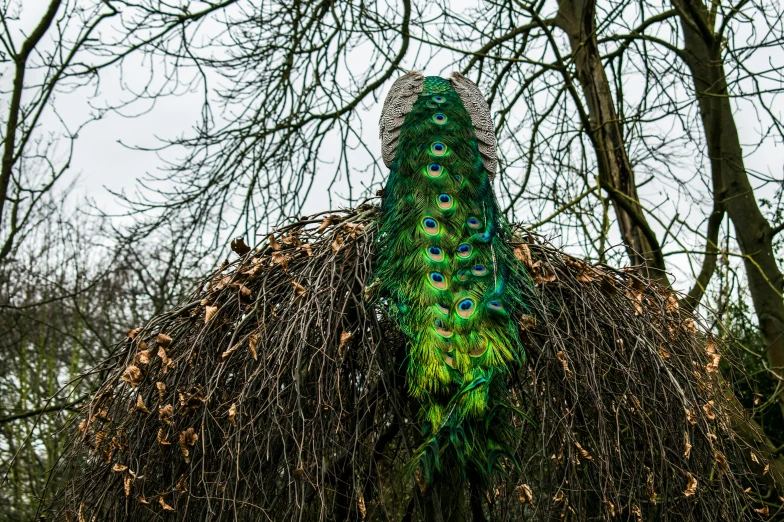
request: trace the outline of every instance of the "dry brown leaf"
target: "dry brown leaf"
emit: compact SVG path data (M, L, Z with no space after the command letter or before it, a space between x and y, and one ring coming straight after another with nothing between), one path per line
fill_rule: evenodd
M710 420L715 420L716 416L714 408L714 401L712 400L704 405L703 404L703 409L707 418Z
M760 462L755 452L751 451L750 454L752 461L756 463L756 464L760 464Z
M304 286L303 286L293 279L291 282L293 288L295 292L298 296L305 296L307 293L307 291Z
M584 459L589 460L593 460L593 458L591 454L586 450L582 447L580 443L574 440L574 444L577 448L580 454Z
M520 324L522 328L528 330L536 328L536 320L535 316L529 315L522 315L520 319Z
M635 292L630 288L626 291L625 295L632 303L635 310L635 316L643 315L643 310L641 305L643 298L643 294L640 292Z
M324 218L316 232L321 233L332 224L341 222L343 218L338 215L331 215Z
M163 382L160 381L156 382L156 387L158 391L159 397L159 401L162 402L166 391L166 384Z
M692 448L692 446L690 443L688 432L684 432L685 443L684 444L684 452L683 456L686 460L690 457L690 453Z
M768 463L767 463L764 468L762 475L764 476L765 475L769 472L770 468L770 464Z
M364 229L364 225L356 223L352 223L344 223L341 227L343 231L347 232L351 238L355 238L359 235L363 233Z
M533 261L529 247L525 244L519 244L515 246L513 252L515 257L529 270L531 270L533 266Z
M721 354L713 354L711 362L707 364L705 368L707 373L717 373L719 370L719 363L721 358Z
M255 360L257 360L257 354L256 347L259 340L259 335L256 331L249 336L249 348L251 353L251 357Z
M289 261L291 261L291 256L283 252L273 252L270 260L273 265L279 265L283 267L283 270L288 270L289 266Z
M156 340L158 345L163 347L166 348L172 343L172 338L166 334L164 333L159 333L157 336Z
M137 353L134 360L137 364L145 366L149 364L153 354L152 355L153 349L145 350L140 349ZM146 343L141 343L144 344L146 347Z
M575 278L578 282L583 283L589 283L595 280L594 279L590 270L586 268L581 272L575 276Z
M764 507L758 509L754 509L754 511L765 517L769 516L769 507L766 505L762 506Z
M113 465L112 471L117 472L123 472L128 469L128 466L122 465L118 463L117 463Z
M669 359L671 354L664 349L664 345L660 345L658 349L658 352L660 356L663 360Z
M144 505L149 505L149 501L148 501L142 496L138 496L140 497L137 497L138 502Z
M694 496L696 493L698 482L691 473L687 472L688 480L686 488L682 494L686 497Z
M685 409L686 416L687 420L691 425L695 425L697 422L696 414L693 409Z
M561 502L563 499L564 498L563 491L559 489L556 494L552 497L552 500L556 502Z
M173 413L173 407L170 403L162 407L159 407L158 412L159 410L159 421L160 421L167 425L171 425L172 421Z
M361 516L361 520L365 520L367 512L364 497L361 493L358 499L358 508Z
M179 436L179 445L185 461L186 463L190 463L190 448L194 446L197 441L199 437L195 430L191 427L186 430L182 431Z
M518 496L518 499L522 504L529 503L533 504L533 495L532 490L530 486L526 484L521 484L516 486L515 490Z
M169 446L172 444L171 443L168 439L168 435L164 430L163 428L159 428L156 439L158 443L162 446Z
M239 256L243 256L248 253L251 249L245 242L243 237L237 237L231 241L230 246L231 250L238 254Z
M127 332L127 337L133 341L142 330L141 326L140 328L135 328Z
M185 474L183 473L176 484L175 488L180 493L178 494L183 495L188 492L187 482L187 478Z
M289 233L288 233L281 237L280 241L282 245L289 247L299 247L301 243L299 236L301 230L295 230Z
M163 496L159 496L159 503L163 509L163 510L168 511L175 511L175 509L171 506L166 503Z
M137 394L137 399L136 404L134 409L136 412L140 412L149 414L150 412L149 410L146 406L140 393L138 396Z
M674 314L678 312L679 308L679 304L677 299L675 295L671 293L668 297L666 302L665 309L667 313Z
M218 306L206 306L205 309L205 324L210 322L210 320L214 317L218 310Z
M338 252L344 243L344 238L341 234L337 234L334 240L331 244L331 248L334 253Z
M566 355L564 351L559 351L556 355L556 357L559 361L565 373L567 378L571 377L573 374L568 365L568 360Z
M141 381L142 377L142 372L138 367L133 365L129 365L125 370L120 379L130 384L131 387L135 387L139 385Z
M127 498L130 494L131 490L131 485L134 478L131 474L127 474L123 476L123 483L125 495Z
M716 450L714 456L720 474L728 470L728 464L725 456L720 451Z
M276 239L274 235L275 234L270 234L269 237L269 244L271 248L275 251L277 251L281 250L281 246Z
M340 343L338 349L338 353L339 357L343 358L347 346L353 338L353 334L349 332L343 331L340 337Z
M304 252L308 257L312 257L313 253L311 245L307 243L306 243L302 245L301 244L300 250Z
M162 361L162 363L164 367L168 365L169 359L166 351L164 347L163 346L159 346L157 354L158 356Z
M225 361L232 353L238 349L241 343L236 343L234 346L223 352L222 351L221 358L221 362Z
M616 515L615 507L613 503L608 500L606 500L602 502L607 506L607 508L609 512L609 516L611 517L615 517Z
M536 260L538 261L534 262L531 268L533 275L534 283L537 285L550 283L556 281L557 277L555 273L552 269L547 266L543 265L541 260Z
M179 402L184 414L186 414L199 408L206 400L206 394L200 385L194 385L188 392L180 391L178 392Z
M684 329L685 330L690 333L696 333L696 328L693 319L689 318L688 318L684 320L682 325Z
M237 411L236 404L233 403L230 407L228 411L228 417L229 421L232 425L232 426L236 427L236 419Z

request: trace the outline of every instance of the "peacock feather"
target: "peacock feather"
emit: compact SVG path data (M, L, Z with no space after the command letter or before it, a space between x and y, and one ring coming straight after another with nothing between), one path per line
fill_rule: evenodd
M415 460L430 482L439 474L463 474L471 467L485 479L502 466L499 456L511 456L510 445L514 443L505 379L525 358L513 318L522 310L529 280L508 245L510 230L495 201L491 183L496 167L494 132L489 110L476 85L457 73L446 79L410 73L395 81L385 103L380 125L384 160L390 170L383 200L378 249L377 275L392 316L409 339L406 366L409 395L419 401L424 441Z

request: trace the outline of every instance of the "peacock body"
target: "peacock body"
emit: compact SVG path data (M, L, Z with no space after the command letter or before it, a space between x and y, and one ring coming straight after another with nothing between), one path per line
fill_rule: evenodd
M463 474L470 467L486 478L501 465L498 456L509 455L514 436L509 422L510 408L504 380L524 357L515 322L511 320L525 305L527 278L508 245L509 228L496 204L491 183L496 167L494 131L489 109L475 84L457 73L446 79L410 73L395 81L385 103L380 123L384 162L391 168L384 195L380 225L377 273L392 316L409 339L406 366L409 395L419 401L424 442L416 460L430 482L438 473Z

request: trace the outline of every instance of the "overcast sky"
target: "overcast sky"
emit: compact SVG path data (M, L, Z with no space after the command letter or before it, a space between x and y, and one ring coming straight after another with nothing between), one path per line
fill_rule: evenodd
M134 112L149 109L147 113L133 118L125 118L114 113L85 127L77 141L71 171L73 176L78 176L77 193L95 200L102 208L110 210L116 207L116 200L107 190L134 190L137 178L163 167L164 163L156 153L132 149L128 146L153 147L159 144L158 138L170 138L189 133L199 118L202 105L202 92L192 92L176 97L169 97L158 100L154 106L135 105ZM104 74L98 96L90 101L94 104L130 98L130 93L124 90L146 76L149 66L137 62L138 75L131 61L124 69L125 76L121 79L116 71ZM746 167L780 178L784 178L784 153L770 140L753 152L747 147ZM75 94L58 96L56 106L64 120L75 123L82 120L91 110L82 90ZM742 139L750 143L755 142L760 132L757 114L751 103L741 103L737 108L736 119ZM380 149L377 139L377 123L381 102L363 108L364 136L377 153ZM305 213L311 213L328 209L330 204L326 191L328 177L318 179ZM25 0L21 26L36 22L48 2L44 0ZM443 70L428 63L411 63L427 74L440 74ZM771 197L773 186L757 193L757 197ZM451 58L442 54L439 64L449 63ZM680 276L679 288L686 288L685 280ZM391 85L391 81L381 90L384 96ZM652 185L644 190L667 190ZM10 76L3 73L2 82L8 82ZM169 154L168 159L176 161L176 157ZM782 113L780 105L775 108ZM334 206L340 198L332 201Z

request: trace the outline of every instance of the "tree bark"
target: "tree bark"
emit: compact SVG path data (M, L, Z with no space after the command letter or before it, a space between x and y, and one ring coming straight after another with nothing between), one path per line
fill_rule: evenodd
M584 94L588 116L587 131L597 157L600 184L608 193L618 218L620 230L632 265L640 266L643 274L670 288L661 247L644 214L636 188L635 174L629 160L623 137L623 130L615 106L610 85L601 58L596 37L595 0L559 0L559 9L554 24L568 35L578 80Z
M729 97L721 49L723 36L714 32L713 17L700 0L671 0L680 17L685 44L682 56L690 70L705 134L712 169L714 173L714 189L734 226L738 243L742 254L750 293L758 319L761 334L767 349L767 357L771 370L780 376L784 376L784 282L774 255L773 244L773 230L759 209L744 164L742 151ZM715 186L717 178L722 183L720 187ZM779 396L779 400L784 407L784 397Z

